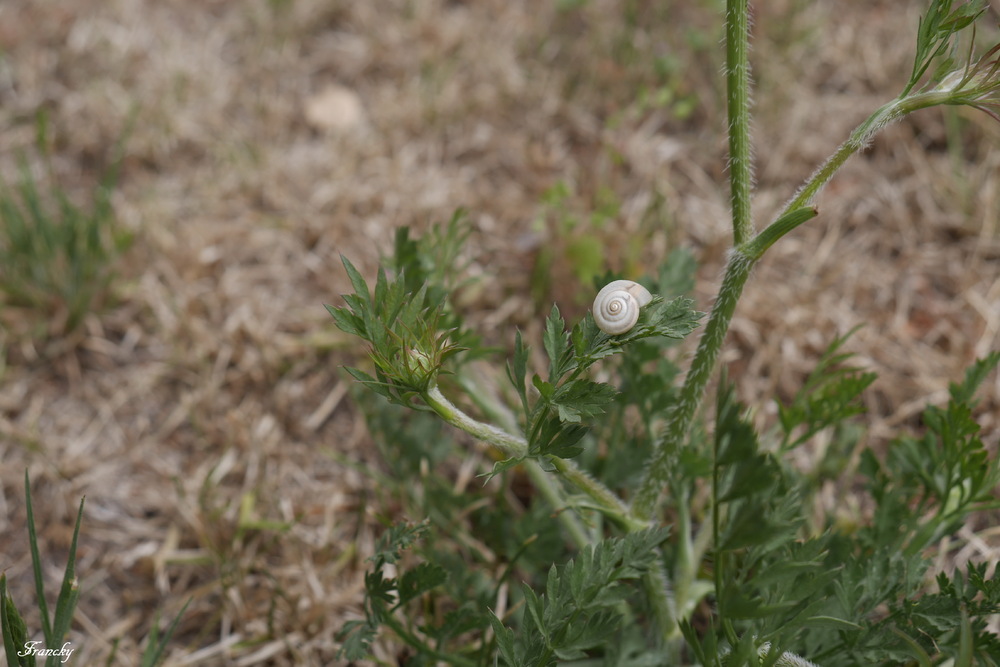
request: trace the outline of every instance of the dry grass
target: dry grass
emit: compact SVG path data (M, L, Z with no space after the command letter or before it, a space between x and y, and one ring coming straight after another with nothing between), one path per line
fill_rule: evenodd
M559 13L554 2L421 0L224 2L121 0L67 3L5 0L0 9L0 175L13 177L18 151L31 149L34 113L46 109L55 128L54 157L61 179L84 190L107 161L133 106L140 109L115 207L122 222L137 233L114 309L90 320L76 351L51 355L23 340L8 340L0 393L0 563L23 610L32 600L24 525L22 471L32 474L42 547L57 578L68 543L77 501L87 495L79 568L83 583L73 664L105 664L113 639L124 636L114 665L132 665L157 608L172 616L189 596L193 600L171 647L172 665L333 665L334 633L359 602L360 575L375 523L363 489L372 482L344 460L374 462L338 366L360 351L333 329L323 308L347 288L340 252L371 274L397 226L445 221L459 205L471 210L473 271L489 278L464 301L470 316L493 332L538 328L530 280L541 249L566 243L538 224L543 191L562 180L573 186L567 209L585 216L608 187L622 204L613 229L589 229L604 242L609 266L639 272L654 268L674 243L691 247L703 264L698 304L707 308L727 241L725 163L717 16L707 3L593 0L580 11ZM849 346L881 378L869 395L872 438L912 425L925 400L941 401L948 382L1000 340L1000 129L982 116L956 112L951 131L943 114L932 110L888 130L865 156L853 160L819 200L822 217L775 247L748 288L725 355L744 399L769 413L768 396L790 394L832 337L867 322ZM919 1L761 2L756 19L758 212L771 214L850 129L905 81ZM541 301L574 305L573 266L556 252ZM995 375L982 403L982 421L996 442L1000 388ZM1000 536L971 540L959 558L995 558ZM639 91L661 88L674 97L667 105L642 104Z

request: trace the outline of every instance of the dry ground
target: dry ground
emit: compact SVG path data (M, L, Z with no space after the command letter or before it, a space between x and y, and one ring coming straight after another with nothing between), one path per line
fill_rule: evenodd
M90 319L76 351L47 356L42 346L8 336L0 393L0 561L22 610L32 601L25 534L22 472L31 473L42 545L55 586L80 496L87 497L79 564L82 586L72 665L104 664L115 638L123 637L114 665L132 665L157 608L172 616L189 596L193 600L171 647L171 665L333 665L334 633L359 602L359 574L375 525L363 491L369 480L343 461L373 459L338 365L358 356L359 346L334 330L323 308L348 286L337 257L343 252L371 276L398 225L424 228L465 206L474 226L469 252L473 272L490 278L462 307L501 344L509 344L515 324L532 333L552 300L577 309L574 269L561 228L571 215L604 245L607 266L635 274L654 268L674 244L691 248L702 264L698 304L707 309L727 242L724 123L717 2L593 0L575 11L558 11L556 0L246 0L82 0L1 0L0 5L0 174L12 180L19 151L31 153L36 112L45 109L51 119L53 160L62 183L83 189L105 165L134 107L138 116L114 205L120 221L137 234L121 268L116 306ZM924 401L942 401L948 381L1000 341L1000 126L977 114L931 110L887 130L867 154L853 160L819 200L821 216L771 250L740 306L725 358L745 400L772 416L771 396L791 393L831 339L865 322L849 346L881 378L868 396L873 439L913 425ZM759 4L755 26L757 212L765 219L861 119L904 84L920 1L775 0ZM996 443L1000 386L994 374L985 391L981 420ZM957 558L993 558L1000 541L994 529L958 553ZM571 193L556 212L542 204L544 193L561 181ZM604 226L586 222L588 212L610 198L617 203ZM289 523L286 533L260 522Z

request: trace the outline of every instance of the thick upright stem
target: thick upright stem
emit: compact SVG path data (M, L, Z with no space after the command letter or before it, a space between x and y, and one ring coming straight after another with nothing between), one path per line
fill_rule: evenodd
M680 393L679 399L670 413L666 429L651 458L647 473L632 504L632 514L639 520L649 520L661 493L669 480L671 456L682 443L699 406L712 373L737 304L755 261L736 250L730 255L722 285Z
M738 250L753 238L750 199L752 172L749 132L749 63L748 0L727 0L726 25L727 66L726 70L729 131L731 194L735 251L731 254L719 294L681 391L680 398L670 414L663 440L658 443L632 506L632 515L641 520L648 520L668 479L671 454L686 435L712 372L736 305L754 262Z
M734 237L734 245L739 246L751 238L753 234L751 207L752 168L750 138L749 107L748 15L747 0L728 0L726 20L727 76L727 101L729 125L729 168Z
M726 68L730 158L729 164L735 252L731 255L719 294L681 391L680 399L671 412L663 439L658 443L632 506L632 515L641 520L649 520L661 492L668 481L671 456L686 435L712 372L736 305L755 260L738 251L754 236L750 202L752 175L749 123L748 0L727 0L726 25L727 64Z
M680 398L668 416L668 422L662 439L657 443L644 479L632 503L632 514L637 520L648 521L668 481L672 454L686 437L709 380L740 296L752 269L765 250L782 236L815 215L811 203L822 188L852 155L866 148L877 133L889 124L914 111L943 104L957 104L954 92L934 90L893 100L878 109L854 130L849 138L837 150L810 178L786 206L774 223L757 235L737 245L730 256L721 288L681 391ZM740 4L738 0L730 0L729 20L733 19L732 6Z

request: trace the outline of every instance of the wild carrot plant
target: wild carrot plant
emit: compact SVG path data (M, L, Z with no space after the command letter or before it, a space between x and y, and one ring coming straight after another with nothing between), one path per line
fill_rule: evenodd
M683 250L672 253L657 275L643 280L651 295L638 302L638 319L622 333L603 326L596 311L569 327L553 305L541 339L549 363L538 369L520 332L512 332L512 355L501 371L485 375L469 361L492 356L450 302L462 225L458 216L432 239L415 240L401 229L390 262L376 276L374 290L348 259L343 261L353 288L344 306L328 307L338 328L367 341L371 367L347 372L386 401L363 403L391 473L414 481L396 492L414 520L388 526L370 560L363 616L344 627L341 654L351 661L366 657L381 629L407 648L411 664L496 665L719 665L998 664L1000 637L985 630L989 616L1000 613L1000 585L981 564L927 581L930 550L975 512L995 508L1000 469L981 441L972 413L976 388L1000 361L998 352L978 361L950 388L947 406L926 408L922 436L899 436L882 456L863 448L856 471L846 464L860 443L849 423L874 375L852 366L838 337L794 399L780 406L777 430L757 434L724 374L714 397L711 424L698 418L731 320L754 266L776 241L818 216L815 196L853 154L863 150L881 129L915 111L941 105L967 105L996 116L1000 105L1000 44L978 57L966 36L985 11L984 3L932 0L919 25L912 73L899 96L875 110L804 184L775 219L758 232L752 221L747 1L728 0L726 8L726 69L733 241L723 281L683 381L674 345L699 327L702 318L685 295L692 287L694 262ZM451 455L446 434L463 432L495 453L484 484L444 479L436 470ZM817 500L822 483L852 474L867 511L846 522ZM833 443L812 471L791 466L789 454L823 432ZM465 455L475 465L478 449Z

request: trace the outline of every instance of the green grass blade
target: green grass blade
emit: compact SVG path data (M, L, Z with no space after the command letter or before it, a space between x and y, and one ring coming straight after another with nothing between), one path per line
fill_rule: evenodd
M70 626L79 595L79 587L75 571L75 565L78 537L83 513L85 497L80 503L67 563L60 593L56 605L53 632L53 641L49 642L50 647L60 646Z
M141 663L141 667L155 667L160 661L167 646L183 615L191 601L189 597L174 619L161 638L158 637L158 624L159 616L155 619L150 633L148 643L142 657Z
M43 635L47 646L54 646L52 626L44 594L44 587L41 566L41 560L37 542L37 537L31 500L30 481L27 470L25 473L25 488L27 519L31 556L36 592L41 619Z
M112 667L116 658L119 645L120 639L116 638L112 643L111 650L105 663L105 667Z

